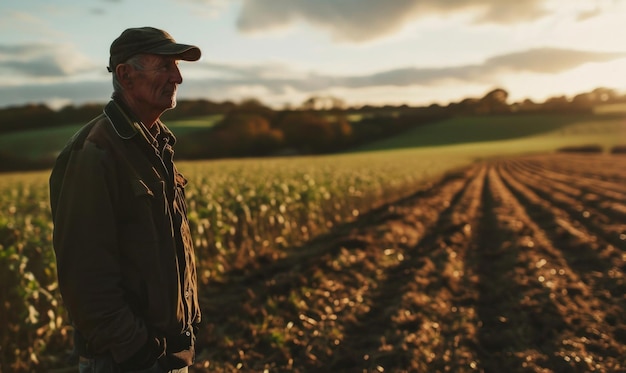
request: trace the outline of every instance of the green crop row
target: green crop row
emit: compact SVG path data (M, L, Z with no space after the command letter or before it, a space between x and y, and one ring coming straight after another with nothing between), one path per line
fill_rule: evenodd
M47 175L40 173L4 175L0 178L0 260L0 323L2 327L0 334L0 371L31 371L40 364L40 354L45 351L59 357L63 349L67 347L70 338L57 287L54 254L51 247L52 227L48 204Z
M353 219L373 208L412 192L423 182L464 161L441 157L425 158L413 152L389 152L323 157L280 158L259 160L229 160L213 162L183 162L178 166L189 181L186 191L189 208L189 216L198 256L198 272L201 283L223 280L232 274L252 268L259 263L279 258L288 250L294 250L302 243L338 225ZM52 246L52 230L47 183L49 171L18 174L5 174L0 177L0 264L0 322L4 327L0 333L0 367L9 371L35 371L47 366L57 366L70 344L70 329L57 287L55 261Z
M414 191L418 185L447 169L453 164L450 159L438 158L429 159L416 157L413 152L392 152L324 157L303 157L287 159L278 159L185 163L180 167L191 183L186 191L189 204L189 215L199 259L201 281L219 280L231 271L240 271L258 260L259 256L274 260L285 251L291 249L339 224L350 221L373 208Z

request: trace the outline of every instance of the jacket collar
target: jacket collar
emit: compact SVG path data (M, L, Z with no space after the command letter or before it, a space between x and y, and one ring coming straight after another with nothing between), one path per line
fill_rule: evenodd
M142 131L140 122L131 116L130 111L126 109L124 104L117 100L113 99L104 107L104 113L108 118L118 136L126 140L131 138Z
M140 121L134 117L131 110L122 101L114 97L104 108L104 113L110 121L114 130L120 138L127 140L132 138L138 134L142 135L150 144L151 142L152 136L150 136L148 131ZM170 145L174 144L176 139L172 132L159 120L154 124L159 126L159 136L166 137Z

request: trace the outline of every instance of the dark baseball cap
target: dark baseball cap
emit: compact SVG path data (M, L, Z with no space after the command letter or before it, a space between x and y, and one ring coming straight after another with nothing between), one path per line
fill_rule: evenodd
M131 57L138 54L152 54L174 56L178 59L189 61L197 61L201 56L201 50L196 46L177 43L171 35L162 30L151 27L128 28L111 44L109 64L107 68L110 72L114 71L117 65L126 61Z

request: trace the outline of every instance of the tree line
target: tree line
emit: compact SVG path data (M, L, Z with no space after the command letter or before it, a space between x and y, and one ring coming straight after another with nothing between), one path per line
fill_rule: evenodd
M311 97L296 109L273 110L257 100L248 100L231 108L215 126L192 134L182 139L186 145L177 151L177 157L188 159L199 159L233 157L254 157L271 155L320 154L337 152L395 135L424 124L431 123L455 116L470 115L500 115L550 113L591 113L598 104L626 103L626 96L620 96L612 90L601 88L574 96L571 100L564 96L551 98L542 103L535 103L530 100L508 104L508 91L498 88L477 99L469 98L446 106L432 105L425 107L394 106L346 108L341 100L330 97Z
M589 111L596 105L604 103L626 103L626 95L620 95L610 88L597 88L590 92L578 94L570 98L566 96L552 97L541 103L536 103L529 99L511 104L507 102L509 94L505 89L496 88L481 98L468 98L442 106L435 104L425 107L394 106L388 105L382 107L369 105L358 107L347 107L341 99L329 96L312 96L295 109L286 108L275 112L291 112L296 111L317 112L382 114L384 117L386 112L395 111L401 114L410 113L416 109L422 111L427 110L440 111L444 108L450 115L469 114L489 114L543 112L573 112ZM43 104L29 104L21 106L14 106L0 109L0 133L83 123L102 113L103 104L90 103L80 106L68 105L56 111ZM216 102L204 99L179 101L176 109L163 114L164 121L218 114L223 115L244 110L250 110L251 106L264 106L259 100L253 99L246 100L239 104L230 101Z
M68 105L58 110L54 110L43 104L29 104L21 106L16 106L0 109L0 133L4 133L28 130L33 129L57 127L72 124L79 124L84 123L101 114L103 110L104 104L98 104L92 103L79 106ZM229 102L217 103L206 100L179 101L176 110L166 112L163 118L167 118L171 120L215 114L225 114L237 106L235 103Z
M385 107L367 111L357 111L333 108L325 109L292 109L274 110L255 100L247 100L231 110L217 123L212 127L196 131L179 139L186 145L177 149L177 157L188 159L199 159L233 157L253 157L273 155L318 154L338 152L348 148L386 137L393 136L415 126L436 121L448 117L444 108L435 108Z
M177 159L203 159L233 157L252 157L278 155L319 154L337 152L373 141L396 135L420 125L462 115L491 115L541 113L591 113L594 107L601 104L626 103L626 96L621 96L611 89L601 88L569 98L564 96L550 98L540 104L528 99L521 102L508 104L509 94L505 89L497 88L480 98L468 98L444 106L436 104L420 107L401 105L347 107L341 99L325 96L313 96L297 108L272 109L256 99L249 99L239 103L229 101L218 103L207 100L180 100L175 110L167 111L162 117L165 122L181 119L217 115L221 116L221 120L213 126L197 130L188 135L180 135L177 150ZM57 111L40 104L0 109L0 133L85 123L102 112L103 104L91 104L80 106L69 105ZM8 163L15 165L20 163L17 158Z

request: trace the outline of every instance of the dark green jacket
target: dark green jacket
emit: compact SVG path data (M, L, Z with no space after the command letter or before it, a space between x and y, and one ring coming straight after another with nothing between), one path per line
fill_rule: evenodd
M174 135L159 121L160 133L154 139L140 122L134 119L123 103L113 100L104 108L104 113L83 127L69 142L59 156L50 177L50 196L54 227L53 243L57 261L58 280L63 300L75 328L86 342L85 353L112 356L115 361L124 362L143 349L154 338L167 343L167 363L173 368L191 364L194 353L194 332L200 320L194 253L187 219L184 195L185 179L172 163Z

